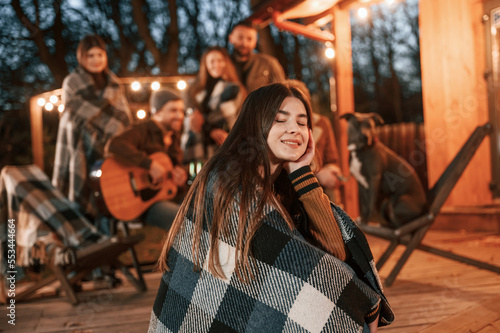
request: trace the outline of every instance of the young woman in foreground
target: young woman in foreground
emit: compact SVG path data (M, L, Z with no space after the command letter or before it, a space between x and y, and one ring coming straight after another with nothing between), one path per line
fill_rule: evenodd
M179 211L166 240L159 262L159 268L164 272L152 313L149 332L241 332L245 331L264 332L300 331L321 332L375 332L378 325L387 325L393 321L393 313L383 294L366 239L342 210L331 204L319 185L310 167L314 154L314 143L311 137L311 111L309 103L299 89L282 84L273 84L254 91L245 100L239 117L225 142L197 176Z

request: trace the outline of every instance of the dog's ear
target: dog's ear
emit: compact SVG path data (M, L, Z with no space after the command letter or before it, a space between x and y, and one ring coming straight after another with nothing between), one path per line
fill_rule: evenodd
M346 113L341 116L340 115L340 119L346 119L348 121L353 120L351 119L356 118L356 115L353 113Z
M375 113L370 113L369 116L371 118L375 121L375 125L384 125L385 123L385 122L381 116L379 114Z

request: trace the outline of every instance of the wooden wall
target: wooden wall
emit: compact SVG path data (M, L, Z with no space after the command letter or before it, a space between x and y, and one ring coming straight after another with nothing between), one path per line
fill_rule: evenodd
M420 38L424 115L429 186L433 185L475 127L488 121L487 91L486 82L483 76L485 69L485 48L484 28L481 20L483 13L481 0L420 0ZM450 206L466 206L483 205L492 203L492 197L488 185L492 178L488 137L481 146L454 189L445 205Z

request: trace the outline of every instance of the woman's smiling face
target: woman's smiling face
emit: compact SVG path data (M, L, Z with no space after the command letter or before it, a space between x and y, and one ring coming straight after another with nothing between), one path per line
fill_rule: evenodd
M307 147L309 136L309 132L307 113L303 103L298 98L292 97L286 97L283 101L273 123L268 136L267 141L269 156L271 167L276 166L288 161L295 161L301 157L305 152Z
M85 69L91 73L97 74L103 71L107 68L107 56L106 51L98 47L93 47L86 52L84 60L82 64Z

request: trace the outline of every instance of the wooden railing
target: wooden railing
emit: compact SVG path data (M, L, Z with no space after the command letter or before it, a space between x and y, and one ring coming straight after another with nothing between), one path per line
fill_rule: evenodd
M428 189L427 163L425 147L425 142L424 127L423 123L399 123L388 125L380 126L375 129L377 133L380 141L398 154L411 164L416 171L425 189Z

